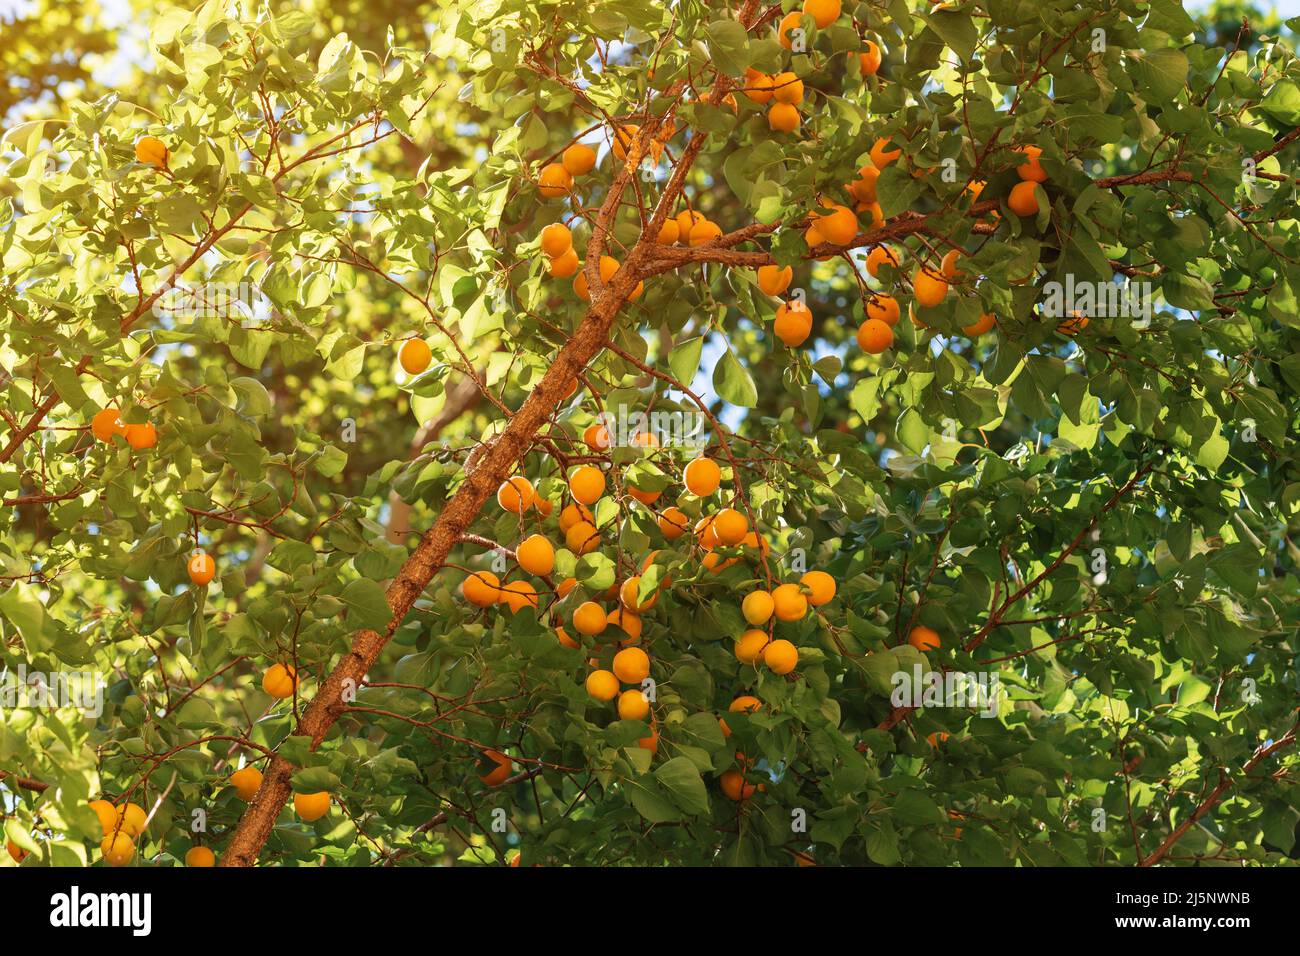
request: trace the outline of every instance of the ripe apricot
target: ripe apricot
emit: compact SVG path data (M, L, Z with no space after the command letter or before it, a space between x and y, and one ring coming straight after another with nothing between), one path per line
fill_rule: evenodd
M876 277L881 266L887 263L896 270L899 266L899 260L893 251L884 245L877 245L870 250L866 258L866 267L870 276Z
M628 611L624 608L620 607L608 613L607 618L607 623L612 624L624 632L628 639L625 643L634 644L639 642L643 629L643 625L640 617Z
M718 512L712 525L721 544L728 546L733 546L740 543L749 529L748 519L740 512L730 507Z
M116 827L118 818L116 809L109 801L101 800L89 801L89 806L97 815L104 835L110 834Z
M141 450L153 447L157 440L156 428L151 422L135 424L129 424L124 427L124 436L129 445L134 449Z
M660 513L657 519L658 526L662 534L670 541L678 539L687 529L688 519L684 512L674 506L670 506Z
M556 198L564 196L572 190L573 184L573 176L563 165L556 163L551 163L542 168L538 178L538 190L545 198Z
M132 802L128 802L117 808L115 828L133 836L138 836L144 829L147 817L146 813L142 807Z
M800 127L801 118L796 106L786 103L778 102L771 105L768 112L769 127L774 131L786 133L792 132Z
M650 704L644 692L639 689L631 689L622 692L618 697L617 708L620 719L629 720L644 720L650 712Z
M752 629L744 632L734 645L734 654L741 663L753 664L761 657L764 648L769 642L768 634L763 630Z
M865 307L866 316L868 320L875 320L891 327L896 324L900 316L900 308L896 299L891 295L880 293L874 293L869 299Z
M772 82L772 77L750 66L746 71L745 78L744 95L756 104L763 105L767 104L773 95Z
M611 146L613 154L620 160L626 160L628 152L640 133L640 126L636 124L624 124L617 128L612 137Z
M606 481L603 472L599 469L590 465L581 465L569 477L569 489L575 500L584 505L594 504L604 493Z
M657 243L665 245L671 245L677 242L680 237L681 232L680 227L675 219L667 219L661 227L656 239Z
M246 802L251 801L262 784L263 774L255 767L247 766L233 773L229 778L230 783L235 787L238 797Z
M894 334L891 326L877 319L868 319L859 326L856 335L857 344L868 354L881 354L893 345Z
M594 517L587 507L578 503L571 503L562 510L559 519L559 529L566 534L575 525L581 522L586 522L594 525Z
M593 671L587 678L585 684L588 694L593 698L600 701L610 701L619 693L619 685L617 677L608 670L599 669Z
M772 591L774 606L774 612L778 620L788 622L801 620L806 616L808 608L808 600L797 584L787 583L780 585Z
M399 350L399 361L404 371L409 375L418 375L429 367L432 357L431 349L423 339L413 337L406 340Z
M563 167L574 177L584 175L594 168L597 157L595 151L589 146L579 143L574 143L564 150L561 160Z
M135 855L136 849L133 839L129 834L120 831L111 833L104 838L101 844L101 852L103 859L109 866L116 867L124 866L131 862Z
M109 406L98 412L91 418L91 432L97 440L104 442L111 442L113 435L124 434L125 430L119 419L119 410L114 406Z
M331 795L325 791L310 793L295 793L293 798L294 810L304 822L313 822L324 816L330 811Z
M722 234L721 228L715 223L707 219L703 219L692 227L689 238L690 247L696 247L719 238Z
M521 568L531 574L539 576L548 576L554 568L555 562L555 550L549 540L540 534L533 534L522 541L516 550L516 560Z
M844 205L822 203L831 212L814 214L814 222L818 231L826 241L836 245L846 245L853 241L859 231L859 222L853 211Z
M508 479L499 486L497 494L497 500L500 507L507 512L521 515L532 506L535 500L535 492L531 482L524 476L515 476Z
M629 484L626 487L628 494L635 499L645 505L651 505L662 495L662 491L657 491L643 490Z
M278 699L286 699L292 696L297 686L296 673L292 667L281 663L276 663L266 670L262 679L262 686L264 691L271 696Z
M640 748L649 750L653 756L657 754L659 738L659 733L652 729L650 736L638 739L637 743Z
M705 516L696 522L694 529L699 546L704 550L709 551L721 545L715 524L716 516Z
M569 550L580 556L595 550L600 544L600 536L598 531L592 523L584 520L578 522L570 527L566 533L566 544Z
M516 614L525 607L531 606L535 611L539 605L538 593L532 584L526 581L519 580L507 583L502 586L500 593L500 601L506 605L512 614Z
M567 633L562 626L557 625L555 629L558 641L561 645L572 648L579 648L581 645L569 635Z
M6 850L15 863L21 864L28 854L28 851L24 850L11 840L6 840Z
M650 675L650 661L648 656L641 648L629 647L621 650L614 656L612 664L613 673L625 684L639 684Z
M892 150L888 148L891 144L891 139L887 137L876 140L869 153L872 162L878 169L883 170L886 166L895 161L901 156L902 151L899 147Z
M620 589L620 600L623 606L635 614L640 614L652 608L657 601L658 593L654 592L643 602L638 603L638 598L641 580L640 576L633 576L624 581Z
M757 698L750 695L741 695L734 699L729 706L729 712L737 712L752 713L761 708L761 701ZM730 736L731 731L724 720L720 718L719 723L725 736Z
M215 575L215 560L203 550L192 552L187 562L187 571L192 583L198 586L204 586L211 582Z
M748 623L756 627L766 623L772 615L774 610L774 600L768 591L760 589L752 592L745 597L742 602L742 613Z
M684 484L690 492L698 497L704 497L712 494L718 489L721 479L721 469L711 458L699 457L689 462L684 469L683 478Z
M501 785L511 775L512 763L509 757L496 750L488 749L483 752L483 762L489 762L494 765L485 773L479 775L480 781L491 788Z
M763 652L763 660L767 667L777 675L784 675L794 670L798 662L798 650L789 640L778 639L771 642L766 646Z
M556 592L559 599L565 598L577 586L578 582L575 577L568 577L557 586Z
M858 54L861 71L864 76L875 76L878 72L882 62L882 52L875 42L867 40L866 42L867 50Z
M866 231L877 229L885 223L885 217L880 202L858 203L857 210L861 215L862 228Z
M201 846L194 846L187 851L184 860L186 867L214 867L216 862L215 854L210 848Z
M770 545L765 538L760 538L756 532L751 531L745 535L741 543L744 548L749 549L758 549L764 557L770 552Z
M849 184L848 189L855 199L862 203L873 203L877 201L877 184L880 172L874 164L863 165L859 170L859 178Z
M780 267L776 265L766 265L760 267L757 272L757 278L759 287L762 292L770 296L780 296L789 286L793 277L793 271L791 267Z
M963 327L963 332L968 336L972 338L985 334L993 328L996 324L996 317L991 313L986 312L981 314L980 318L974 323Z
M157 168L166 168L169 157L169 150L163 142L153 136L145 136L137 140L134 147L134 154L137 162Z
M697 224L706 221L705 216L700 211L687 209L679 213L675 218L679 231L678 241L685 243L689 242L690 233Z
M619 264L615 259L609 256L601 256L598 265L599 273L602 284L607 284L613 277L618 270ZM575 276L573 287L576 295L585 301L590 301L589 289L585 269Z
M549 258L546 262L548 274L551 278L564 279L574 276L581 266L581 262L575 249L571 247L567 251L555 258Z
M839 18L841 11L841 0L806 0L803 11L807 15L811 16L819 29L823 29Z
M605 610L598 603L587 601L577 607L573 615L573 623L575 628L579 633L589 636L594 636L603 632L607 625Z
M800 583L808 592L808 602L813 606L822 606L834 598L836 591L836 581L830 574L817 570L811 570L802 575Z
M794 39L790 35L792 31L798 30L802 34L801 18L803 14L799 11L792 11L783 17L778 26L778 41L787 49L793 49Z
M917 303L923 307L933 307L939 305L947 295L949 286L942 276L922 266L917 270L913 278L913 290Z
M746 781L741 771L733 768L724 772L720 778L720 786L726 796L735 801L740 801L750 798L757 788Z
M589 449L596 451L607 450L610 446L610 436L607 428L603 424L595 423L587 427L583 433L583 440Z
M466 577L462 583L462 592L465 598L472 604L479 607L487 607L496 603L499 596L499 579L493 572L484 570L473 573Z
M542 230L540 238L540 245L544 254L553 259L561 256L572 250L572 235L568 227L560 223L553 223L548 225Z
M922 625L918 625L909 632L908 641L912 646L923 652L939 648L942 644L939 634L931 628Z
M1026 216L1037 215L1039 210L1038 191L1038 185L1033 181L1022 181L1014 186L1009 195L1007 202L1010 209L1019 216Z
M1041 148L1031 145L1027 145L1019 148L1018 152L1024 153L1026 161L1017 167L1016 171L1021 180L1039 183L1047 182L1048 177L1047 173L1038 160L1042 152Z
M804 93L803 82L792 72L787 71L772 76L773 99L778 103L797 105L802 102Z
M957 262L962 254L962 249L954 249L945 254L941 262L940 272L944 279L952 281L960 277L962 274L957 267Z
M813 318L812 311L800 302L784 303L778 307L773 326L774 334L788 347L796 347L804 342L811 333Z

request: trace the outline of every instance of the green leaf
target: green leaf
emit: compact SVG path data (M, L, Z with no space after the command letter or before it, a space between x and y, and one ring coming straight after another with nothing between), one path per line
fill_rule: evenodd
M375 582L367 579L357 579L350 582L339 596L349 609L348 625L352 627L363 629L381 630L386 627L392 616L383 588Z
M1186 85L1189 62L1186 55L1178 49L1163 47L1150 51L1131 51L1125 61L1125 65L1137 86L1141 96L1159 105L1169 104Z
M669 366L674 377L681 383L689 387L693 381L699 368L704 339L697 336L676 345L669 354Z
M45 632L45 609L34 586L22 581L17 581L8 588L0 591L0 614L16 628L29 655L41 653L49 647Z
M757 406L757 389L749 372L739 361L728 345L724 354L715 368L713 378L714 387L720 397L734 405L749 408Z
M686 814L698 816L709 813L709 802L707 792L698 767L687 757L675 757L668 760L655 770L653 776L661 784L677 806Z

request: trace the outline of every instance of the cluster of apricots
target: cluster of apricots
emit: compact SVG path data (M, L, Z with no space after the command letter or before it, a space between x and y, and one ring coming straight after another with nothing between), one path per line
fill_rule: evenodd
M147 817L140 805L128 802L116 808L110 801L99 799L88 804L100 819L104 837L101 847L102 858L110 867L128 865L136 855L136 839L144 830ZM265 691L279 700L292 696L298 682L292 667L276 663L264 673L262 684ZM327 814L331 797L326 791L312 794L295 794L294 807L305 822L312 822ZM239 797L246 802L251 801L262 783L262 773L254 767L247 766L232 773L228 783L234 787ZM210 848L196 844L185 854L185 865L193 867L215 866L216 856ZM19 863L26 854L11 848L10 853Z
M1026 161L1016 167L1016 171L1021 180L1010 191L1007 202L1009 208L1021 217L1037 215L1039 209L1038 186L1048 180L1047 173L1040 163L1041 148L1031 145L1025 145L1018 150L1026 157Z
M95 414L92 418L90 428L94 437L101 442L111 443L115 437L122 437L132 449L142 450L154 447L157 441L157 432L154 424L150 422L131 424L123 424L119 417L119 409L115 406L108 406Z
M116 806L105 800L100 799L88 803L100 821L102 832L101 854L107 864L115 867L127 865L136 856L136 839L145 831L148 816L142 807L132 802Z
M577 649L594 644L584 688L593 702L614 703L619 719L647 721L652 733L637 742L653 754L659 750L652 692L646 693L653 659L642 646L643 615L649 613L671 581L665 578L646 591L641 580L660 552L650 551L639 569L598 595L580 596L576 577L554 583L552 601L544 606L537 586L526 578L506 579L489 570L470 570L462 581L462 597L481 610L500 607L513 614L529 607L549 620L559 643ZM656 512L656 524L668 542L690 534L702 555L701 564L715 574L743 558L735 553L766 556L770 548L740 509L724 505L710 510L706 504L722 487L723 469L714 459L703 454L688 461L679 474L685 491L704 506L702 516L694 520L674 504ZM749 628L735 640L735 656L743 665L764 665L775 675L789 675L798 667L799 651L794 643L773 633L780 624L802 621L811 609L829 603L837 593L834 577L822 571L808 571L795 582L779 583L770 590L754 590L745 597L740 608ZM593 552L604 542L592 511L608 489L607 473L592 463L575 466L567 476L567 500L559 510L557 527L564 545L575 557ZM499 485L496 502L504 512L522 517L532 511L547 519L557 509L523 476L514 476ZM544 533L530 533L514 547L513 556L519 571L547 582L555 570L557 545ZM498 786L509 774L510 758L492 750L485 755L497 765L479 778L487 785ZM582 435L587 447L600 452L610 447L610 436L604 425L592 424ZM755 790L734 774L723 774L723 791L739 800ZM637 489L624 482L626 493L651 510L663 492ZM658 442L647 432L632 436L631 443L653 449Z
M596 163L596 154L590 147L580 143L574 143L564 150L561 156L561 161L549 163L542 168L538 177L538 190L545 198L559 198L571 192L576 178L585 175L593 169Z

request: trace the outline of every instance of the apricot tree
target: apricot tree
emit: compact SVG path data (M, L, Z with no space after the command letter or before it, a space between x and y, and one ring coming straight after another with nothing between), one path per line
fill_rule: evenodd
M1229 46L1213 45L1177 2L956 1L917 11L902 3L582 4L505 1L429 8L429 26L351 40L299 9L162 8L151 23L149 80L8 127L0 208L5 432L0 440L0 653L9 697L0 726L0 795L11 856L23 865L112 863L407 865L453 857L468 863L1132 864L1280 859L1294 847L1299 476L1291 437L1300 409L1296 180L1300 66L1289 43L1243 26Z

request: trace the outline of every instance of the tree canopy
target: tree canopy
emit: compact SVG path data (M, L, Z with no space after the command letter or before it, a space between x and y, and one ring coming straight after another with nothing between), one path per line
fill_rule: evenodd
M207 3L141 9L147 31L117 26L97 4L33 4L0 22L8 83L0 92L0 309L0 803L9 865L1149 865L1288 862L1300 813L1296 783L1300 370L1300 224L1296 218L1300 69L1287 25L1232 4L1197 17L1174 0L684 2Z

